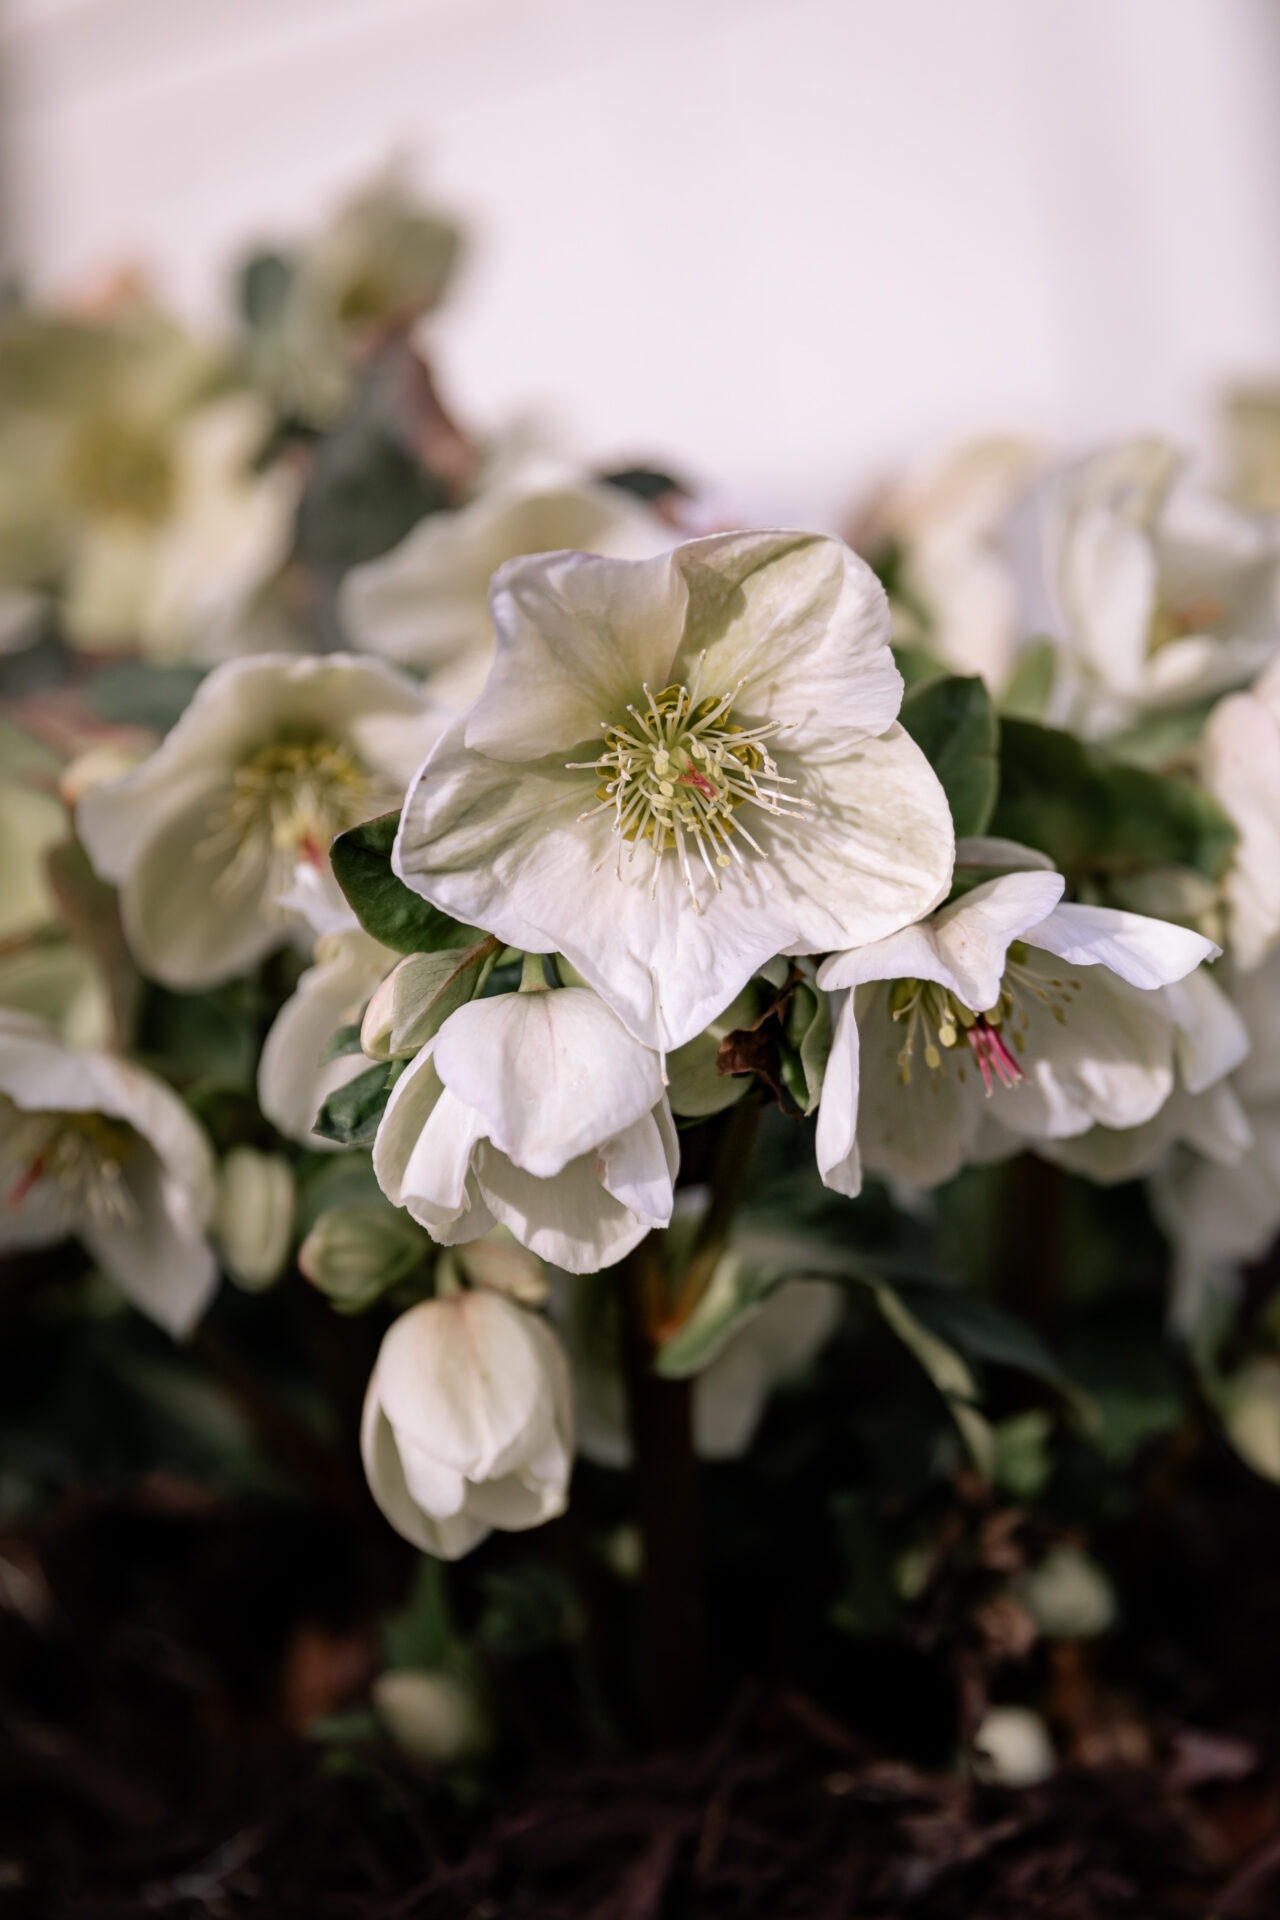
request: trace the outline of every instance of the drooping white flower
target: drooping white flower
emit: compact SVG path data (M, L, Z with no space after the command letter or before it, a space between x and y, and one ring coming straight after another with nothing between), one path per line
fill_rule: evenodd
M1009 874L982 884L921 923L874 945L827 959L818 975L824 988L843 992L820 1107L816 1151L824 1183L851 1196L860 1191L863 1168L915 1185L931 1187L952 1176L999 1129L1009 1152L1030 1141L1074 1136L1094 1125L1134 1128L1151 1119L1174 1090L1177 1019L1157 990L1183 978L1218 949L1182 927L1115 910L1060 904L1062 876L1039 871Z
M738 1458L750 1445L775 1389L807 1367L832 1333L841 1312L841 1290L827 1280L806 1279L787 1282L770 1295L753 1315L741 1322L691 1386L694 1448L702 1459ZM611 1282L588 1279L562 1284L556 1300L575 1385L579 1452L599 1465L626 1468L632 1457L618 1347L616 1296L609 1291Z
M1200 967L1180 981L1152 991L1160 997L1172 1023L1176 1080L1172 1094L1149 1121L1123 1131L1101 1125L1079 1134L1039 1144L1045 1156L1101 1184L1114 1184L1155 1173L1178 1143L1184 1144L1227 1166L1241 1159L1253 1139L1248 1120L1228 1078L1249 1052L1249 1037L1241 1016L1207 969Z
M269 1288L282 1275L292 1241L297 1195L292 1166L282 1155L264 1152L241 1143L227 1152L219 1171L214 1231L229 1278L246 1291L255 1292Z
M454 1011L396 1084L374 1143L374 1169L384 1192L445 1245L478 1239L499 1221L528 1249L570 1271L592 1271L620 1260L651 1229L669 1221L678 1152L658 1056L635 1040L597 996L583 987L493 996Z
M1050 488L1045 511L1046 567L1066 649L1059 719L1095 736L1114 730L1153 710L1191 704L1245 683L1274 654L1280 642L1280 539L1276 521L1177 485L1181 457L1165 443L1149 439L1108 448L1065 470Z
M1208 717L1201 745L1201 774L1205 785L1237 828L1238 838L1224 884L1228 915L1228 949L1244 970L1256 968L1280 942L1280 660L1266 669L1250 691L1232 694L1218 703Z
M573 1452L571 1388L559 1341L544 1320L500 1294L479 1289L419 1303L396 1321L383 1340L366 1395L360 1444L373 1498L396 1530L422 1550L452 1561L468 1553L494 1528L516 1532L538 1526L564 1510Z
M0 1251L40 1247L74 1235L135 1306L176 1336L187 1333L202 1313L216 1285L217 1266L206 1237L215 1202L214 1160L204 1135L182 1102L165 1084L140 1067L105 1052L71 1050L38 1021L0 1012Z
M78 828L98 873L119 883L125 935L142 969L169 986L186 989L210 986L240 974L289 937L292 925L285 905L301 861L328 875L328 848L335 833L397 805L407 776L437 725L419 687L383 663L346 656L265 655L220 665L201 684L186 711L155 752L130 774L95 785L82 797L77 813Z
M894 723L903 687L889 650L887 601L870 570L837 541L800 533L737 533L693 541L648 562L563 553L512 562L497 575L491 598L499 648L484 694L442 737L408 793L392 864L407 884L445 910L529 952L560 951L646 1045L673 1049L702 1030L768 958L854 946L894 931L937 903L949 884L954 834L943 789L916 744Z
M1280 956L1274 956L1259 969L1233 977L1233 996L1249 1037L1249 1051L1230 1078L1229 1091L1243 1113L1248 1135L1244 1151L1229 1157L1204 1135L1177 1149L1153 1178L1150 1189L1156 1213L1176 1250L1173 1315L1185 1327L1193 1324L1209 1291L1233 1285L1236 1268L1265 1255L1280 1230Z
M488 600L490 579L502 564L519 556L569 549L621 557L645 558L671 545L661 522L618 488L568 475L541 461L518 468L460 509L429 514L389 553L349 572L340 593L340 617L351 644L426 674L434 697L457 710L469 704L481 691L493 660L494 639Z

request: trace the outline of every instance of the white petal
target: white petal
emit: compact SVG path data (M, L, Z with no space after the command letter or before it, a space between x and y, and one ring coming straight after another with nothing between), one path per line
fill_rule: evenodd
M304 972L293 995L283 1004L264 1041L258 1069L258 1094L263 1113L284 1136L314 1146L329 1145L311 1131L327 1097L371 1064L360 1054L341 1056L322 1065L321 1057L338 1028L356 1021L367 998L395 957L358 928L321 945L327 956Z
M1242 1018L1208 970L1201 966L1181 981L1162 990L1165 1004L1176 1026L1175 1050L1182 1083L1194 1095L1220 1080L1242 1063L1249 1051L1249 1034Z
M791 531L718 534L680 546L675 556L689 589L688 621L671 677L690 685L702 652L701 689L721 693L739 687L733 711L739 722L773 720L794 731L786 744L807 759L842 757L852 742L884 732L898 716L903 685L889 648L890 620L886 594L871 569L838 540Z
M1047 915L1061 897L1065 881L1057 873L1038 871L1008 874L984 883L916 925L851 952L831 956L819 970L819 983L828 989L853 986L863 981L917 978L936 981L952 991L975 1012L995 1006L1010 944Z
M826 1186L855 1199L862 1187L862 1167L857 1145L859 1090L859 1031L854 1009L854 994L850 991L842 994L823 1085L816 1130L816 1152L819 1175Z
M1227 813L1240 834L1225 885L1230 912L1230 933L1233 953L1243 968L1255 969L1280 940L1280 727L1266 705L1252 694L1238 694L1219 702L1206 723L1202 755L1202 773L1206 786Z
M376 1370L366 1395L361 1432L362 1457L370 1489L381 1511L396 1531L421 1550L451 1561L460 1558L486 1537L489 1527L466 1512L439 1522L417 1505L409 1490L395 1434L376 1396Z
M602 1186L638 1218L651 1227L665 1227L670 1221L674 1202L673 1185L679 1162L678 1137L666 1099L621 1133L601 1144L598 1156Z
M947 1062L947 1072L934 1076L917 1056L908 1084L901 1084L898 1059L903 1040L902 1027L891 1018L886 990L864 986L855 996L860 1036L860 1082L857 1138L866 1170L919 1187L932 1187L950 1178L964 1162L980 1116L973 1095L980 1097L981 1084L975 1064L964 1056Z
M548 1261L573 1273L591 1272L616 1263L644 1237L650 1227L603 1189L594 1154L571 1162L556 1176L542 1181L518 1168L494 1149L482 1143L476 1155L476 1180L489 1211L526 1247Z
M191 1232L190 1223L174 1205L173 1189L155 1155L145 1154L130 1163L126 1177L134 1208L127 1219L81 1220L79 1236L108 1275L137 1308L177 1338L185 1337L200 1317L216 1290L218 1275L214 1254L201 1234Z
M499 760L521 761L599 740L602 724L625 720L627 704L642 701L645 682L656 692L668 684L686 613L685 581L669 553L635 562L579 553L560 553L512 560L494 576L490 601L498 647L490 677L466 724L466 744Z
M1103 965L1138 988L1151 989L1182 980L1193 968L1221 952L1214 943L1182 926L1114 909L1070 904L1056 908L1044 921L1027 932L1028 943L1044 949L1075 966Z
M434 1056L440 1079L461 1100L483 1116L489 1140L520 1167L543 1178L558 1172L564 1165L649 1113L664 1094L659 1055L636 1042L598 996L584 989L570 989L502 995L470 1003L449 1016L436 1037Z

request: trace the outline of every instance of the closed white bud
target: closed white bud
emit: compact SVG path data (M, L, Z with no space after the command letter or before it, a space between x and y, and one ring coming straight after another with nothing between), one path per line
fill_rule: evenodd
M377 987L368 1002L361 1026L361 1050L375 1061L414 1056L436 1032L450 1013L470 999L478 976L473 968L460 966L461 956L455 951L407 955Z
M381 1294L419 1268L430 1245L427 1235L406 1216L383 1203L331 1207L320 1214L299 1249L298 1263L303 1275L341 1311L359 1312L374 1302Z
M545 1321L492 1291L478 1290L419 1303L395 1322L384 1338L366 1394L361 1439L363 1461L373 1496L390 1523L413 1544L444 1559L461 1558L494 1528L517 1531L540 1525L564 1510L573 1451L571 1393L567 1367L558 1340Z
M386 1671L374 1681L370 1695L376 1714L392 1740L417 1764L430 1768L446 1767L483 1748L487 1739L485 1723L473 1692L452 1676L442 1672L423 1669L403 1668Z
M980 1779L1015 1788L1032 1787L1049 1778L1057 1766L1055 1753L1045 1722L1032 1709L1016 1706L996 1706L989 1709L975 1734L973 1744L973 1770Z
M228 1277L248 1292L265 1290L279 1278L289 1254L296 1204L296 1192L291 1166L282 1156L239 1145L230 1151L221 1164L214 1232Z
M1041 1634L1050 1639L1078 1639L1094 1637L1107 1631L1115 1619L1116 1603L1113 1589L1103 1570L1079 1549L1066 1545L1053 1548L1038 1565L1024 1573L1018 1583L1018 1595L1032 1616Z

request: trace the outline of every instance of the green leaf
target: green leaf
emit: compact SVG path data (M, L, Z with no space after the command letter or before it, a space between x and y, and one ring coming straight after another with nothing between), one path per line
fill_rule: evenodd
M277 252L265 251L250 256L241 270L239 290L241 312L247 324L256 331L274 328L280 321L295 275L294 265L288 257Z
M1000 791L992 823L993 833L1043 849L1074 886L1091 879L1128 876L1147 867L1190 867L1214 881L1222 877L1236 841L1235 829L1208 793L1186 781L1118 762L1099 747L1086 745L1069 734L1012 718L1003 724L1001 740Z
M738 1254L729 1252L719 1260L711 1281L694 1310L672 1338L663 1345L656 1358L655 1370L665 1378L680 1379L700 1373L718 1357L735 1333L758 1312L784 1276L747 1266Z
M89 704L100 718L113 723L143 726L162 734L168 731L185 710L205 674L202 668L182 665L165 666L141 661L123 661L96 670L84 685Z
M921 1364L946 1402L978 1471L988 1480L994 1476L997 1455L993 1429L977 1409L978 1385L965 1360L919 1320L895 1289L883 1282L871 1281L871 1290L885 1322Z
M316 443L312 464L297 516L296 541L298 557L331 579L390 550L427 514L450 505L449 489L440 478L427 472L404 437L404 366L392 355L389 362L374 365L351 408L335 428Z
M904 1284L900 1290L908 1296L913 1313L930 1331L974 1363L1012 1367L1055 1388L1082 1411L1088 1407L1087 1397L1070 1379L1038 1334L1023 1322L1006 1313L987 1300L970 1292Z
M314 1132L345 1145L372 1142L403 1062L396 1062L389 1067L379 1062L354 1078L329 1096L315 1122Z
M335 1032L321 1054L321 1065L336 1059L362 1053L360 1041L361 1026L357 1023L339 1027Z
M484 939L484 931L455 922L405 886L391 869L391 853L399 823L398 814L390 813L346 831L334 840L330 857L335 878L364 930L394 951L404 954L470 947Z
M945 675L914 686L905 697L900 714L901 723L928 758L945 790L958 836L984 833L995 805L998 783L997 753L1000 730L988 692L980 679Z
M784 1052L781 1071L784 1085L803 1113L812 1114L819 1102L832 1040L830 1003L825 993L801 983L794 990L785 1021L785 1035L789 1050Z

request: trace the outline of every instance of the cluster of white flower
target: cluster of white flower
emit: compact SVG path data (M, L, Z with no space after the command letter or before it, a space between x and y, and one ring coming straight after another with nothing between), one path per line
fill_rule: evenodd
M72 1234L145 1312L180 1334L205 1310L221 1265L244 1286L267 1285L287 1263L295 1229L293 1162L349 1141L367 1149L384 1204L330 1209L304 1237L301 1270L346 1311L408 1286L369 1385L362 1445L372 1489L394 1526L424 1549L452 1558L496 1528L535 1526L563 1508L574 1446L569 1352L594 1457L624 1459L616 1356L581 1336L583 1277L615 1265L674 1218L683 1126L760 1098L778 1076L734 1043L771 1020L784 1036L790 1103L813 1119L815 1176L853 1198L868 1173L915 1193L1028 1149L1101 1182L1145 1176L1178 1251L1181 1311L1193 1315L1206 1277L1264 1250L1280 1225L1280 1110L1269 1064L1280 996L1280 538L1270 517L1189 495L1168 449L1144 442L1042 477L1026 448L992 442L880 507L884 580L839 539L799 532L719 531L674 544L676 507L660 514L617 487L526 458L483 467L461 503L426 513L391 550L348 570L332 609L348 651L264 650L244 609L280 559L295 488L276 472L269 514L218 576L234 583L187 653L224 654L153 751L132 735L63 774L79 840L100 880L114 884L128 952L142 976L176 994L211 993L278 963L279 990L257 1047L257 1099L270 1142L222 1144L222 1170L184 1100L145 1067L14 1011L0 1021L0 1244L35 1246ZM1035 718L1094 775L1088 742L1109 742L1108 765L1193 800L1224 833L1217 875L1165 852L1094 861L1086 824L1076 866L1024 806L1019 841L956 797L991 747L955 724L926 740L906 719L902 658L918 694L983 681L1014 727ZM832 1329L838 1295L799 1261L710 1341L697 1432L709 1453L746 1445L772 1382L801 1364ZM175 647L165 595L185 564L164 494L164 544L124 548L116 500L93 594L78 580L71 607L116 605L88 637ZM675 1335L750 1254L723 1241L654 1337ZM183 427L193 449L230 446L231 415ZM1028 585L1027 526L1044 539L1038 589Z

